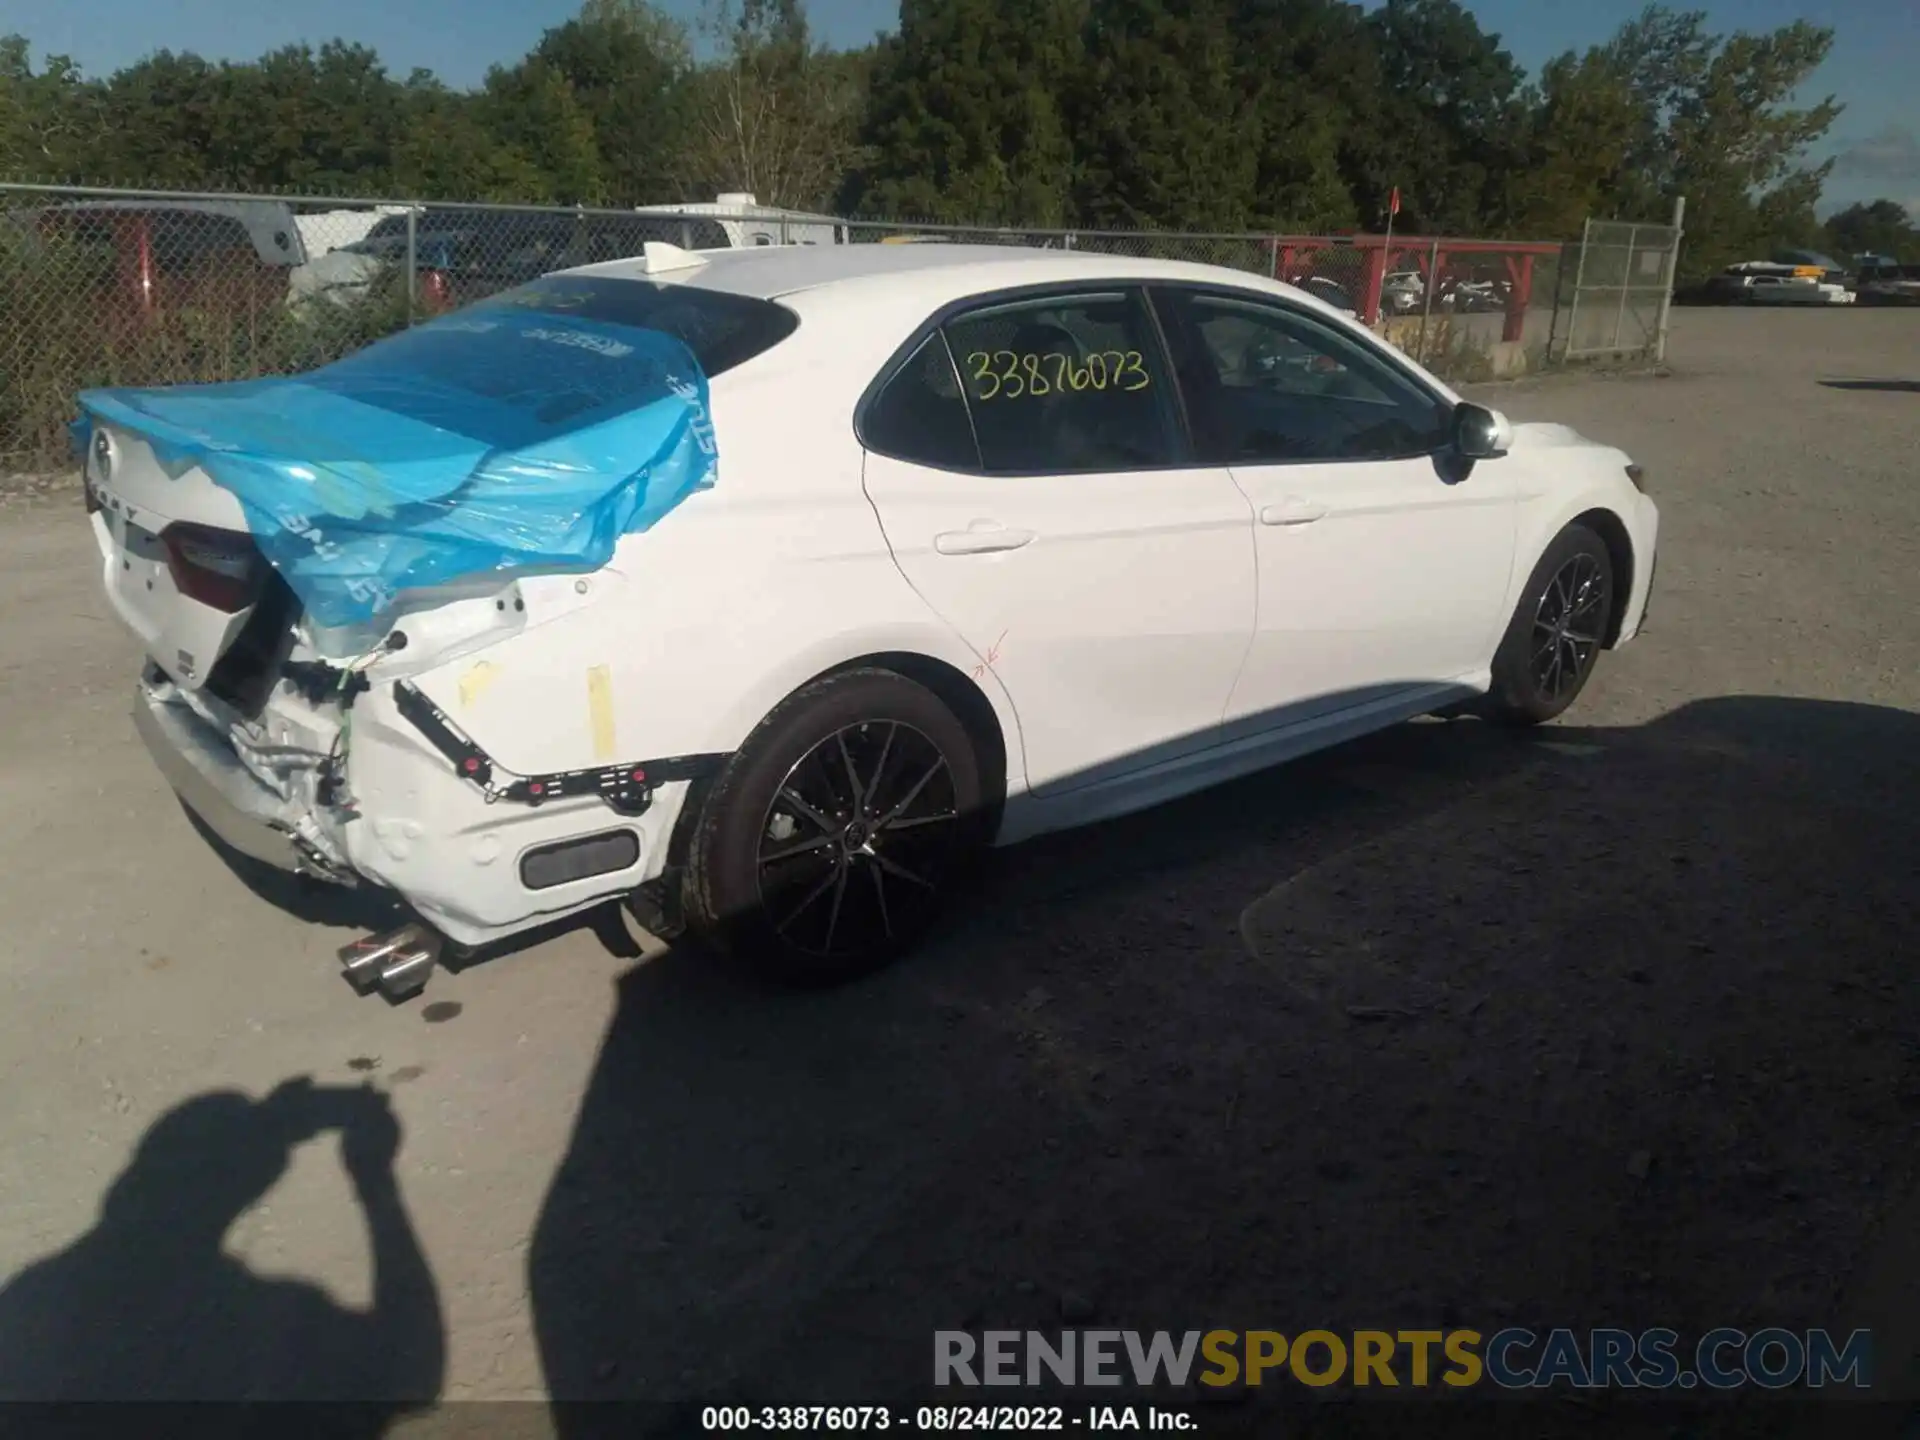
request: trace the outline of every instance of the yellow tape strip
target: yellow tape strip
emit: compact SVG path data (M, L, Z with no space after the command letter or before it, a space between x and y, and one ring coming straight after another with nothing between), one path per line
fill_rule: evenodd
M609 667L603 665L590 668L587 673L589 714L595 760L610 761L616 757L615 709Z

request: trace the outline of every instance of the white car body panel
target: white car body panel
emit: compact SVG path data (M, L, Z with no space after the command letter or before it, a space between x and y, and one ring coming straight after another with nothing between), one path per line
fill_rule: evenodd
M1255 510L1261 581L1256 639L1226 715L1229 725L1260 729L1276 715L1304 719L1321 709L1364 703L1383 685L1397 688L1452 683L1483 675L1511 606L1504 604L1513 554L1513 467L1485 461L1465 480L1449 484L1429 456L1414 460L1286 465L1236 465L1232 470Z
M1167 743L1211 744L1248 648L1257 601L1247 502L1224 468L1180 468L1129 473L983 477L939 471L875 454L868 457L865 482L902 571L931 608L955 625L975 657L976 676L992 669L1010 693L1020 725L1028 783L1035 791L1088 784L1110 767L1140 768L1151 750Z
M625 818L591 795L536 806L488 801L398 708L394 684L408 681L504 769L523 776L736 752L782 700L821 674L880 656L907 655L975 685L997 723L1007 762L1000 843L1123 813L1385 726L1486 686L1491 653L1536 557L1567 522L1596 510L1611 516L1635 557L1619 640L1630 639L1645 605L1658 513L1626 477L1627 457L1554 426L1518 426L1509 454L1436 491L1414 464L1172 469L1121 474L998 478L943 472L867 452L854 430L853 413L877 375L941 306L1009 287L1098 281L1195 282L1279 298L1382 348L1363 327L1288 285L1207 267L1048 251L920 245L787 247L720 253L660 279L779 301L800 316L794 335L711 383L720 478L644 534L623 537L609 566L591 575L528 576L403 597L397 613L363 632L298 631L293 655L357 667L367 683L350 710L279 687L251 722L197 683L242 622L173 592L165 563L128 551L123 512L241 529L239 505L197 470L168 479L134 437L114 435L117 463L97 491L115 506L92 517L114 605L162 667L193 651L195 676L148 680L135 711L164 771L191 804L217 791L293 846L311 872L389 886L456 943L480 946L595 905L662 874L688 786L662 783L644 816ZM629 869L534 891L519 883L517 863L533 846L630 827L642 849ZM1035 533L1030 545L942 554L937 537L978 533L977 522ZM1261 525L1260 511L1300 495L1326 511L1310 525ZM329 802L321 775L329 754L342 754L341 797ZM1460 397L1400 355L1390 357L1451 402ZM575 272L631 277L634 260ZM397 628L405 648L380 648Z

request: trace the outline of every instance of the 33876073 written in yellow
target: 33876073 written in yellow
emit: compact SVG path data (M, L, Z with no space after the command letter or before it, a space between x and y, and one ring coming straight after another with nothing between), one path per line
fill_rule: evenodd
M1116 391L1135 393L1149 388L1152 383L1141 351L1090 351L1083 361L1061 351L1046 353L1001 350L970 352L965 358L976 401L1040 398L1053 394Z

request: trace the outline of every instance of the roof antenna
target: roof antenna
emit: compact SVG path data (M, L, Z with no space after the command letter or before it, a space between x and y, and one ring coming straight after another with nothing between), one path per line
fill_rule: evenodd
M649 275L673 271L701 268L708 263L705 257L666 242L646 241L638 261L639 273Z

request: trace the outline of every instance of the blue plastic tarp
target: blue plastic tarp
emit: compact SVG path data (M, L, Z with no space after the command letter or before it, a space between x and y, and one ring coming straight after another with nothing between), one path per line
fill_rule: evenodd
M586 571L606 565L620 535L646 530L688 495L713 483L717 465L705 374L686 344L665 333L515 305L511 296L397 333L327 367L300 375L223 384L82 392L75 439L84 444L94 421L136 432L175 478L194 465L239 499L256 543L319 624L332 627L376 619L401 592L506 572Z

